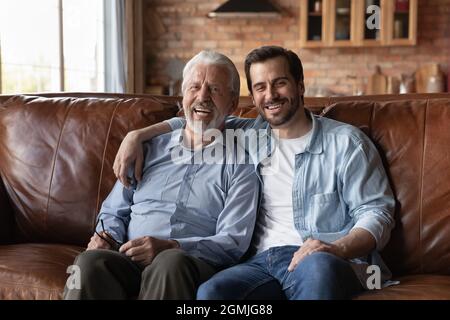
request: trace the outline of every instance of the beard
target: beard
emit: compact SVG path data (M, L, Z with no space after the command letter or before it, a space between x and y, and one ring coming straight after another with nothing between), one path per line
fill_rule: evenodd
M267 102L263 103L259 108L259 113L272 127L276 127L284 125L292 119L298 110L300 106L300 97L294 98L280 98ZM267 110L266 107L270 105L276 105L281 103L281 110L279 113L274 115L272 114L266 115Z
M207 130L214 129L218 129L221 125L223 120L220 116L218 110L213 102L207 102L199 103L197 102L188 107L186 114L187 127L191 130L197 135L204 135ZM205 111L197 113L204 115L208 115L206 119L195 119L196 110L200 110ZM209 113L204 112L209 112Z

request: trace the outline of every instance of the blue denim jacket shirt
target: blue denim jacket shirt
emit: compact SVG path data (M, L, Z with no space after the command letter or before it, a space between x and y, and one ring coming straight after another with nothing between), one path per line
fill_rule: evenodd
M249 247L256 219L260 186L257 175L250 164L216 163L210 164L203 161L192 161L200 154L218 146L212 144L195 152L180 145L180 136L182 129L175 132L156 137L144 144L144 153L145 157L142 180L127 190L118 180L102 206L99 218L103 219L106 230L117 240L122 242L144 236L150 236L162 239L173 239L179 242L181 248L193 256L202 259L215 266L222 267L237 263ZM184 156L174 161L173 153L184 149ZM101 230L99 225L97 231Z
M307 111L312 120L312 134L305 151L296 155L292 197L295 226L304 241L309 238L317 239L329 243L346 236L353 228L363 228L372 234L376 241L376 249L370 255L351 260L354 268L362 284L366 288L366 279L371 275L366 272L368 264L378 265L381 270L381 283L392 276L378 253L388 242L394 223L393 217L395 202L381 159L376 148L365 134L353 126L326 118L313 115ZM235 128L265 130L266 135L271 136L271 127L260 115L257 119L246 119L231 117L227 120L227 128ZM268 140L268 151L266 156L260 156L265 153L258 152L263 146L254 147L250 146L249 150L254 160L255 168L259 171L261 163L277 146ZM174 118L166 122L174 129L184 124L184 118Z

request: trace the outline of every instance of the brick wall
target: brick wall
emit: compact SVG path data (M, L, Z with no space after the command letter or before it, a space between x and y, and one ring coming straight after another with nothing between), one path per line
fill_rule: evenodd
M450 58L450 0L419 0L418 35L418 45L413 47L354 48L299 49L299 0L271 0L286 13L281 19L210 19L206 17L207 13L221 4L226 0L144 0L146 10L144 14L146 27L144 34L145 52L147 59L147 70L146 79L147 85L168 84L167 65L171 59L178 59L184 62L202 49L213 49L228 55L237 66L240 73L244 78L243 65L245 56L251 49L263 45L271 44L280 45L293 50L298 53L304 64L306 88L311 95L321 90L325 95L331 92L339 94L351 94L355 83L363 90L367 76L372 75L375 65L380 65L384 74L399 77L401 73L411 74L420 66L433 62L441 64L443 70L448 73ZM346 76L357 76L356 81Z

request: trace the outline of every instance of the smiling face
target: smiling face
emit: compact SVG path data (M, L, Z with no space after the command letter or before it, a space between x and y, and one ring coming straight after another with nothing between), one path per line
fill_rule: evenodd
M287 129L296 125L297 120L304 115L301 97L304 93L304 87L302 82L297 84L290 72L288 63L285 58L280 56L263 61L251 64L250 69L252 96L254 104L258 109L262 117L275 129Z
M228 69L224 66L220 65L206 64L198 64L193 67L190 77L187 79L185 91L183 97L183 107L187 122L186 129L197 134L202 133L208 129L222 129L224 124L225 117L233 111L237 104L232 94L231 85L231 81Z

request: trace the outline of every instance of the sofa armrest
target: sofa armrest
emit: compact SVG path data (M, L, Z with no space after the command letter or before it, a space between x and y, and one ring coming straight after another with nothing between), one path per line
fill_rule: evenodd
M13 238L14 236L15 223L14 220L13 210L10 203L3 181L0 176L0 244L8 244L14 242Z

